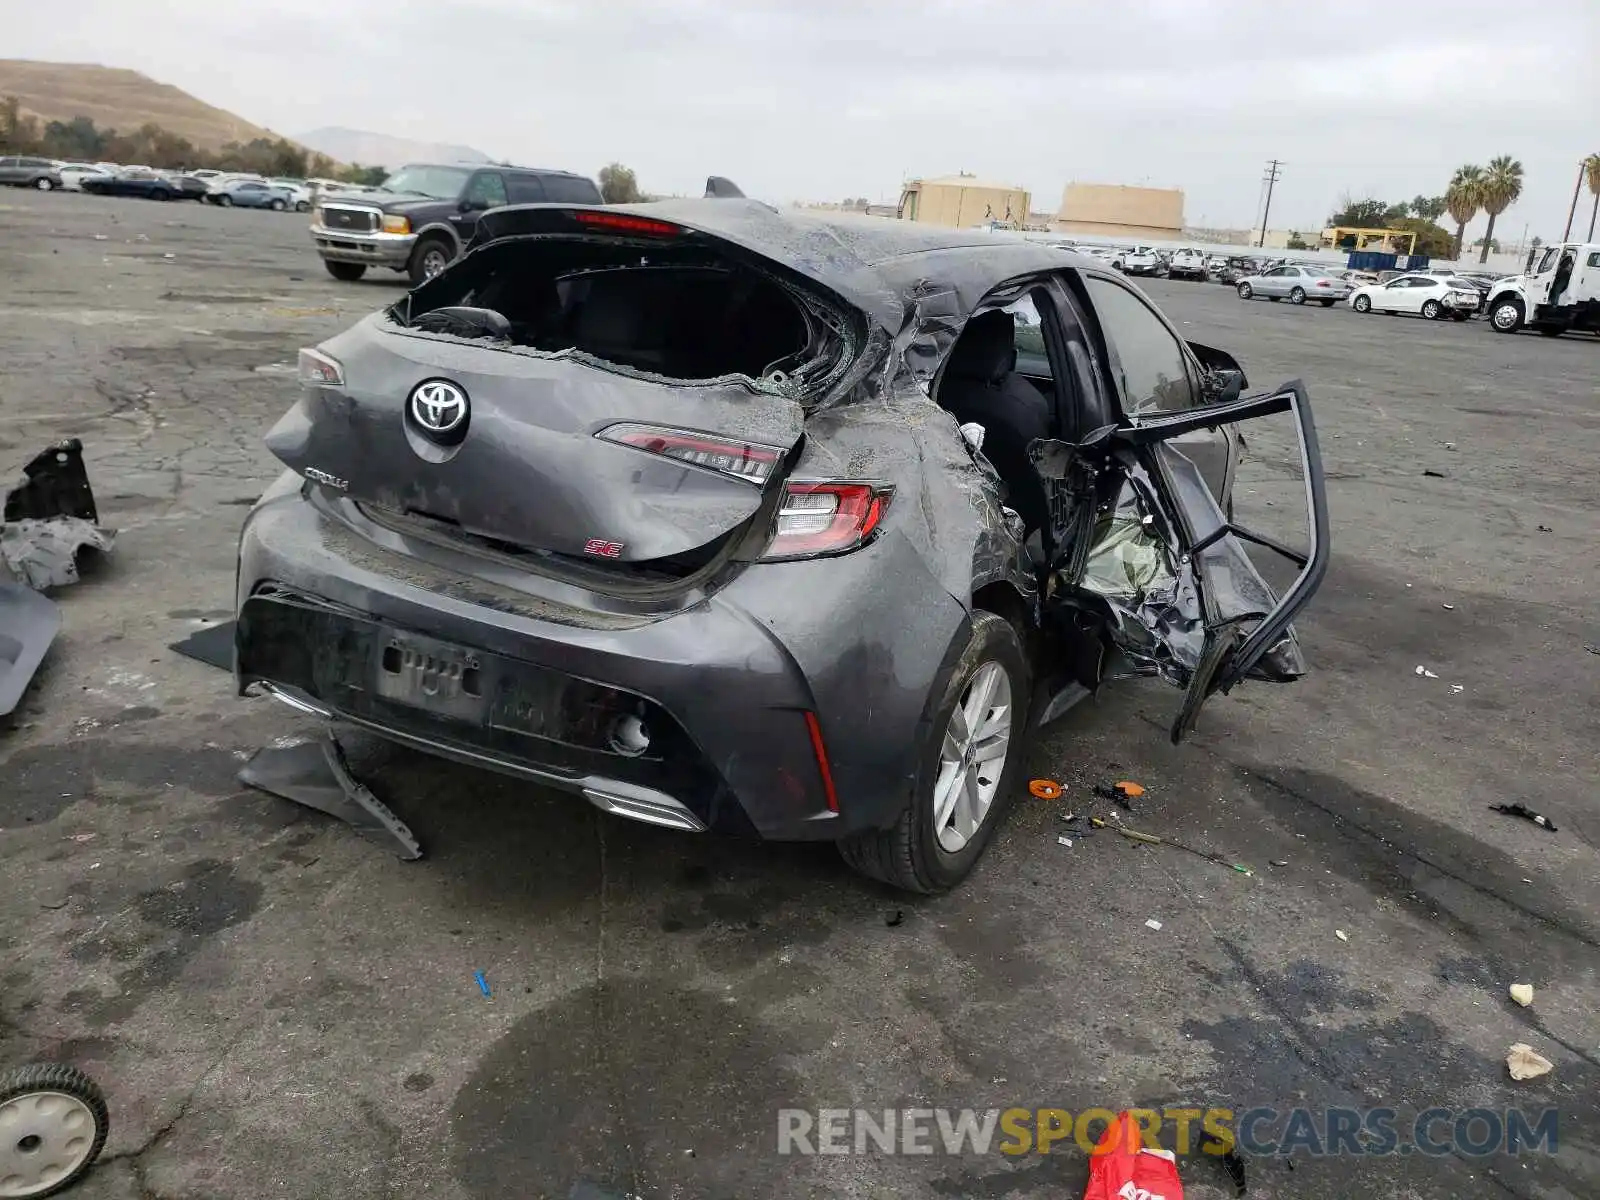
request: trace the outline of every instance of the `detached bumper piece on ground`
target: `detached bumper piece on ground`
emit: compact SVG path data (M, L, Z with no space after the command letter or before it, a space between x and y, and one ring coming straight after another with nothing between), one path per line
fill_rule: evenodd
M323 738L286 747L266 747L254 755L238 775L240 782L334 817L346 823L363 836L393 850L403 861L421 858L422 849L409 828L394 813L352 775L343 747L331 730Z
M977 233L831 222L732 197L623 206L503 206L482 214L467 252L396 304L300 356L301 399L266 438L288 470L249 513L240 540L235 642L236 682L340 726L575 793L608 812L675 829L835 842L861 872L924 893L954 886L976 863L1016 791L1027 732L1128 665L1184 692L1172 736L1188 734L1208 699L1248 679L1287 683L1305 672L1292 624L1325 572L1330 529L1309 397L1297 381L1253 397L1229 355L1185 342L1144 296L1102 262ZM1283 414L1292 422L1306 487L1306 550L1291 549L1232 520L1242 423ZM1251 563L1246 544L1283 554L1300 572L1279 596Z
M62 625L58 606L38 592L78 581L79 555L84 551L102 552L111 549L115 533L99 526L98 515L82 458L82 442L71 438L41 452L25 466L22 481L6 494L0 526L0 717L13 711Z

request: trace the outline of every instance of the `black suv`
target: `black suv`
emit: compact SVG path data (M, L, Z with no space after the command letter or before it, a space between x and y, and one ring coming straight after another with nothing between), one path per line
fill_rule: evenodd
M363 276L368 266L386 267L409 275L414 286L436 276L470 241L481 212L500 206L548 202L596 205L604 202L592 179L564 171L501 166L411 164L401 168L375 191L325 194L317 201L310 230L328 271L337 279L354 282Z

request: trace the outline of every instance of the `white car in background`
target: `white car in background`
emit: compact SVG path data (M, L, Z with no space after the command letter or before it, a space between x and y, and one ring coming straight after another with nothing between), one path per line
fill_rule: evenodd
M1162 261L1153 248L1146 246L1137 246L1122 256L1120 269L1127 275L1157 275L1162 267Z
M1348 301L1357 312L1407 313L1434 319L1452 318L1465 321L1482 307L1483 292L1469 280L1452 276L1421 274L1406 274L1383 283L1368 284L1355 289Z
M1168 262L1168 278L1173 279L1190 279L1202 281L1207 280L1208 268L1206 256L1199 251L1191 248L1184 248L1174 252Z
M96 164L77 162L64 162L58 168L64 190L83 191L82 180L86 177L111 177L114 173Z
M291 208L297 212L308 212L312 206L312 193L308 184L304 181L287 178L273 178L266 181L271 186L286 193Z

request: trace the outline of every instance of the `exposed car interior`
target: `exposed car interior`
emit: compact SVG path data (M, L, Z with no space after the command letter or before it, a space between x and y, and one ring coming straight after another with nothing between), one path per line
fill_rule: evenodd
M937 402L964 424L975 422L985 427L982 452L994 467L1005 488L1007 503L1021 516L1028 533L1040 528L1048 517L1044 485L1028 457L1027 448L1034 439L1051 437L1050 400L1016 368L1015 321L1011 312L996 310L979 314L968 322L950 352L938 389Z
M406 323L418 330L474 338L490 338L549 353L572 349L630 369L677 380L701 380L736 374L758 379L792 374L824 351L829 331L811 317L791 292L764 274L700 251L641 254L636 248L543 240L492 247L441 280L424 312L414 296Z

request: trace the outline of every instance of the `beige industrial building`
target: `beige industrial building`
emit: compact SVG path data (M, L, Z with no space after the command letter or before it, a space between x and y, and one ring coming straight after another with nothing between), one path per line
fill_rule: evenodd
M1183 235L1183 195L1182 190L1079 183L1069 183L1064 191L1061 206L1052 227L1058 232L1144 240L1179 241Z
M905 220L954 228L969 228L994 222L1022 226L1029 218L1031 194L1023 187L982 181L971 175L959 174L954 176L913 180L904 185L899 214Z

